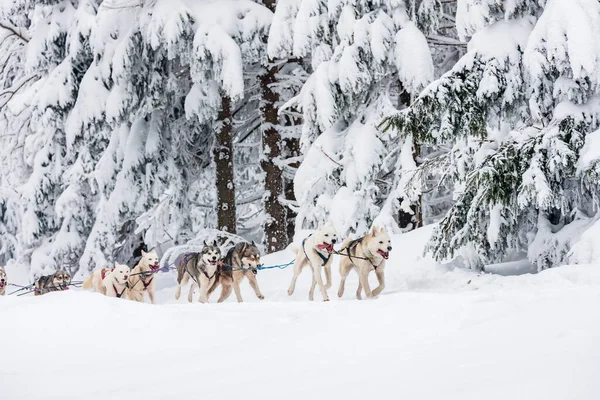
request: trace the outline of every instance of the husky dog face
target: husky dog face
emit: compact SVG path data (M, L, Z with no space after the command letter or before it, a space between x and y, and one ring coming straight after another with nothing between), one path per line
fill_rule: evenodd
M247 268L251 269L255 274L259 265L261 265L260 256L260 252L257 246L254 241L250 244L247 244L241 249L240 258L241 259L243 268Z
M149 252L146 252L142 250L142 260L139 262L145 261L148 266L153 270L157 270L159 267L159 259L157 253L155 249L153 249Z
M212 244L208 244L204 241L204 246L202 250L201 255L203 262L207 265L216 265L221 259L222 254L220 249L217 244L214 240Z
M53 290L66 290L71 281L71 277L69 273L65 270L58 270L52 277L52 281L51 285Z
M367 246L372 255L378 255L386 260L389 258L389 252L392 250L391 241L387 233L384 228L379 229L375 227L373 227L369 235L369 238Z
M1 291L6 287L8 283L7 279L7 275L5 271L4 267L0 267L0 291Z
M115 267L112 273L115 278L116 281L120 284L125 284L127 281L129 277L130 273L130 269L127 265L116 263L115 262Z
M333 253L333 247L336 243L338 239L336 230L331 221L330 221L313 234L314 236L314 242L318 250L327 250L328 253Z

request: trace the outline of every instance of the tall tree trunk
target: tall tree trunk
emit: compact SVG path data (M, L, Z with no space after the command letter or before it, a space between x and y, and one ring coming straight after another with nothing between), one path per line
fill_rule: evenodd
M222 95L222 100L221 109L218 116L216 138L216 142L213 151L213 158L216 168L217 206L217 211L218 229L232 233L236 233L236 214L235 193L234 174L233 151L233 145L232 141L233 131L231 109L231 99L226 95Z
M284 154L286 158L297 157L300 155L300 140L296 137L289 137L284 140ZM295 220L297 213L288 207L287 212L287 240L289 244L293 241L295 234ZM293 177L284 177L284 187L285 199L289 201L296 201L294 190L294 181ZM299 167L300 163L299 161L294 163L289 164L288 167L292 168L295 170ZM293 121L289 121L289 125L296 125ZM287 120L285 125L288 125ZM298 122L298 124L302 122Z
M410 206L412 213L408 213L402 210L399 210L398 221L398 226L403 229L413 230L423 226L422 203L421 196L419 196L418 202ZM411 101L411 95L405 90L402 91L399 97L399 109L410 106ZM418 158L420 154L420 147L413 139L413 159L415 160L415 164L418 165ZM403 198L398 200L402 202Z
M281 167L278 163L281 159L281 153L282 142L280 133L277 128L280 124L278 114L277 103L279 99L278 95L273 89L272 85L276 82L278 69L274 63L269 62L259 77L261 93L260 111L263 125L262 132L262 144L263 154L260 165L265 173L265 186L264 205L267 216L264 227L265 235L265 244L268 252L283 250L287 245L287 210L280 200L284 195L283 173Z
M284 198L284 184L282 168L278 163L281 159L282 138L278 128L280 124L278 113L278 104L279 98L278 93L273 90L273 85L277 80L278 68L272 60L268 61L259 77L261 95L260 110L262 122L262 146L263 154L260 165L265 173L265 194L263 200L267 216L264 227L266 249L270 252L282 250L287 246L287 210L280 199ZM263 4L274 13L276 5L276 0L262 0Z

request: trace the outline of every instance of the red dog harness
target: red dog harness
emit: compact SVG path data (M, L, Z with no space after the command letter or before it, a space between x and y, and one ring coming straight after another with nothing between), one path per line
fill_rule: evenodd
M101 273L101 279L104 280L107 274L107 269L108 268L102 268ZM112 268L108 273L112 273L110 272L114 271L114 268Z

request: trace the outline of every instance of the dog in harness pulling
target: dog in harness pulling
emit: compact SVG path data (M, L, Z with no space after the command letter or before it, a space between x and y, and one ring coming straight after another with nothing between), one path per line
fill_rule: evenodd
M36 296L46 294L50 292L68 290L71 281L71 277L69 273L65 270L59 270L53 274L40 277L34 284L35 291L34 295Z
M105 275L103 281L103 285L105 289L105 294L109 297L126 298L129 288L128 278L129 278L131 272L129 266L115 263L115 268Z
M136 266L131 271L129 282L129 288L128 295L129 299L140 302L144 302L144 294L147 293L152 304L155 304L154 291L154 287L155 273L159 271L160 268L158 255L155 249L154 249L149 252L141 251L142 257Z
M178 285L175 294L175 298L179 299L182 287L188 283L191 278L192 282L187 300L191 303L193 299L194 288L199 288L200 292L199 302L206 303L209 299L208 292L210 288L215 282L217 278L218 268L222 257L220 249L215 240L211 245L204 242L204 246L201 253L187 255L177 266L178 275L177 279Z
M246 276L259 301L264 299L259 287L256 276L258 271L258 267L261 265L260 256L260 251L255 243L242 242L229 249L223 260L223 264L219 267L216 278L209 290L208 295L209 297L220 283L222 289L218 302L220 303L226 300L231 294L233 288L238 302L243 302L240 289L240 283Z
M115 265L112 269L104 268L95 271L83 284L83 289L93 289L94 292L98 292L110 297L122 298L126 293L128 289L128 280L131 272L129 267L123 264L115 263Z
M289 249L297 254L293 266L293 276L288 291L290 297L294 292L297 279L304 267L310 267L312 272L313 279L309 294L309 301L314 300L314 291L317 285L322 295L323 301L329 301L327 290L332 286L331 277L331 271L332 255L334 251L334 246L337 241L337 234L332 222L328 222L303 241L301 247L290 246ZM321 268L325 273L326 282L324 284L321 274Z
M348 240L343 243L342 248L338 254L342 255L340 262L340 273L341 277L340 286L338 292L338 297L342 297L345 289L345 283L350 271L356 270L359 276L359 285L356 294L357 299L362 299L363 289L367 298L371 298L380 294L385 287L385 278L384 274L385 264L389 257L389 254L392 249L390 238L384 228L380 229L373 227L369 234L355 240ZM371 290L368 279L368 274L374 271L378 280L379 284L375 289Z

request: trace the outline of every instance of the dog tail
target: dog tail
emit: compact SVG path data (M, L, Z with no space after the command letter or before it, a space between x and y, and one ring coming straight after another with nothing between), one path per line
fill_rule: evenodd
M348 239L344 240L342 244L340 249L338 251L340 252L346 249L352 241L352 239L350 238L346 238Z
M296 244L292 243L287 247L287 251L288 250L296 254L298 254L300 250L300 247Z
M83 289L91 289L92 287L93 274L92 275L91 274L85 282L84 280L83 286L82 284Z

